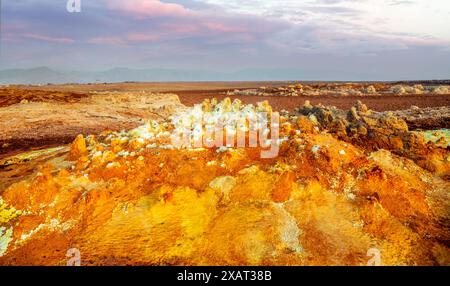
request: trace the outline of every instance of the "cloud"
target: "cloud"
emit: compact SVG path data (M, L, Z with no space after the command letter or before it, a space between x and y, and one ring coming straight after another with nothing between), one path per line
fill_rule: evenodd
M136 42L147 42L156 41L160 39L160 37L156 35L147 34L141 33L131 33L126 36L126 37L128 40Z
M177 23L171 22L173 23L164 23L160 24L158 28L165 33L178 34L190 35L195 34L200 34L198 25L193 24L181 23Z
M95 37L88 40L88 43L92 44L101 45L108 45L112 46L123 47L127 46L127 44L122 38L115 36L101 36L99 37Z
M239 33L246 32L246 29L239 27L228 26L224 24L215 22L203 22L202 25L208 29L208 30L217 32L226 33Z
M64 3L52 0L3 1L3 15L7 15L2 22L2 66L24 66L51 65L77 69L85 67L89 69L108 68L119 66L129 67L198 68L227 70L261 67L297 67L327 70L332 68L364 72L368 63L379 68L377 72L384 73L383 66L391 66L396 63L397 72L412 70L413 63L406 69L403 63L428 61L450 66L450 33L449 2L445 0L434 0L432 5L426 0L409 1L405 0L214 0L113 0L83 1L82 13L67 14ZM430 74L436 70L429 68Z
M416 3L414 1L404 0L393 0L391 1L390 1L389 5L393 6L402 5L412 5Z
M24 37L36 40L50 42L56 43L67 44L73 43L75 42L73 39L65 37L52 37L44 35L27 33L29 34L25 34Z
M107 5L109 9L125 12L142 19L146 18L159 17L184 17L189 16L194 14L194 11L190 10L179 4L162 2L158 0L107 0Z
M215 5L228 13L234 13L257 16L267 19L276 19L283 20L290 24L289 28L274 34L270 42L271 46L281 46L280 42L290 42L289 49L297 49L295 42L306 42L302 46L314 47L314 50L325 52L341 52L346 49L351 54L354 48L360 48L368 50L384 50L395 49L400 46L405 47L412 46L416 44L445 47L450 41L450 30L444 28L450 26L450 19L445 11L450 11L450 5L448 1L442 0L435 0L436 5L429 5L427 1L389 0L261 0L244 1L235 0L201 0L211 5ZM335 38L345 38L348 37L348 41L337 42Z

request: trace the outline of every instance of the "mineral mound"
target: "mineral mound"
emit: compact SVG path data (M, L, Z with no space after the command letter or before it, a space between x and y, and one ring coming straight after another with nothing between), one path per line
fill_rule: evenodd
M174 129L172 121L159 122L151 121L129 131L103 133L97 136L78 136L69 148L50 151L45 160L39 162L39 171L11 185L0 194L0 265L65 265L67 249L79 249L81 265L368 265L368 250L376 248L381 252L381 265L450 265L449 238L450 185L448 181L450 154L447 149L426 142L422 134L409 131L405 121L390 114L379 114L372 112L359 103L355 108L345 111L319 106L306 105L294 113L283 113L280 122L281 145L279 155L272 159L260 159L260 148L175 148L167 138ZM226 100L221 102L207 101L188 110L185 120L197 112L213 110L223 114L233 110L272 111L267 102L254 106Z
M27 150L29 147L69 143L79 134L97 134L106 129L118 130L134 128L143 124L145 119L151 119L158 120L167 116L175 110L183 108L177 96L173 94L160 94L148 92L140 93L123 92L119 93L109 92L101 92L81 94L76 94L69 92L57 92L14 89L0 89L0 155L19 149Z

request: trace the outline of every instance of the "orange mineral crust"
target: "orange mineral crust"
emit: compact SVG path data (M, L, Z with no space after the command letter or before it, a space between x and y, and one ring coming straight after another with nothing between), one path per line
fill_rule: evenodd
M337 132L331 132L312 106L296 114L282 114L280 121L281 142L278 157L261 160L261 148L177 148L171 145L168 136L175 128L168 120L163 123L148 122L142 126L127 132L105 132L97 136L78 136L68 151L41 164L37 173L11 185L0 194L0 265L66 265L68 249L79 249L81 265L367 265L370 258L367 254L370 249L379 249L381 265L450 265L449 238L450 184L448 180L450 155L447 149L422 142L419 134L409 132L400 120L382 117L380 121L396 123L383 132L383 126L376 127L370 116L363 117L357 109L350 111L355 117L343 122L330 120ZM222 102L208 101L194 108L202 110L253 110L239 102ZM363 121L371 122L364 128L377 131L377 138L369 138L361 127ZM255 106L256 110L272 111L266 102ZM377 140L385 145L375 151L369 144ZM345 123L356 130L347 133ZM384 140L383 133L392 140Z

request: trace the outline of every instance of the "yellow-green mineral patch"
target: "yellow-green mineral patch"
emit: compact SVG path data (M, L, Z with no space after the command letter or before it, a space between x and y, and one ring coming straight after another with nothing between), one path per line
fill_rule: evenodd
M436 144L436 145L440 147L447 148L450 144L450 130L448 129L442 129L438 130L432 130L420 132L424 135L426 143L431 142L432 142Z
M2 198L0 198L0 225L5 224L19 216L22 213L13 207L8 207L4 202Z
M51 148L26 152L10 157L0 160L0 166L3 165L8 165L19 164L25 162L31 161L42 156L51 155L67 148L66 146L61 146L59 147Z
M12 226L11 228L0 227L0 257L4 255L6 252L9 244L12 240L12 236L13 230Z

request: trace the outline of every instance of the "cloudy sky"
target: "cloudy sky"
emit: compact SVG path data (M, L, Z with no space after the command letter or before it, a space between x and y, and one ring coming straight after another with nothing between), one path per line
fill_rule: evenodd
M300 70L317 78L380 79L413 79L450 78L450 1L446 0L81 0L82 13L68 13L66 9L67 0L1 0L1 44L0 69L45 66L62 70L99 70L117 67L138 68L153 68L202 69L226 72L248 69L257 71L261 69L283 69Z

